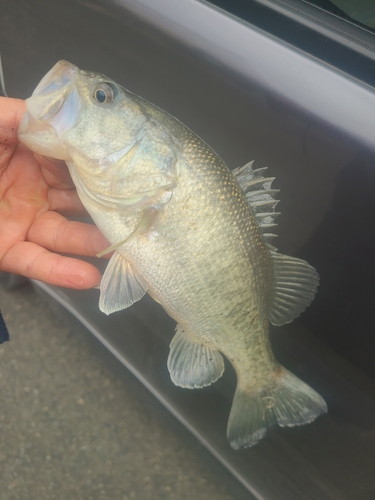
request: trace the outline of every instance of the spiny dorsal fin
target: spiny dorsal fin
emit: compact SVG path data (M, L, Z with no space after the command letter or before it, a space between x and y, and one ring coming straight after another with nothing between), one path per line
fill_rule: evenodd
M276 239L277 235L272 233L263 233L263 237L267 245L270 250L277 251L277 248L271 244L271 242L275 237Z
M275 212L275 208L279 201L275 199L275 196L280 190L270 188L275 178L263 176L268 167L265 167L253 170L253 160L242 167L236 168L233 172L243 191L247 200L254 212L255 217L262 232L267 231L267 240L275 236L268 232L269 229L276 226L275 220L280 212Z
M233 173L244 192L247 200L253 210L254 214L270 252L273 271L273 294L268 312L268 320L275 325L281 325L291 322L295 317L299 316L311 302L316 292L319 282L319 277L315 269L303 260L278 254L276 248L269 242L277 236L268 231L276 225L275 220L279 213L274 211L278 201L274 199L278 190L270 188L274 179L265 177L266 168L252 169L253 161L242 167L235 169Z

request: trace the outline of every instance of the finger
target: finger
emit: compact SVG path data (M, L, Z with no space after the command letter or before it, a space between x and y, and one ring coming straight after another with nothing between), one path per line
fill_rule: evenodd
M19 219L32 221L38 212L48 209L48 187L44 180L40 174L40 167L31 153L24 145L18 144L9 164L0 165L0 173L1 177L0 188L0 199L7 202L10 206L6 210L4 205L0 203L0 213L2 213L0 223L3 223L3 216L8 214L15 222ZM1 171L1 166L6 167Z
M96 286L100 283L101 275L97 268L86 262L77 259L65 257L52 253L34 243L28 242L21 242L13 247L2 259L2 270L13 273L20 274L28 278L42 281L49 284L76 289L88 289Z
M74 189L74 185L65 162L61 160L49 159L37 154L34 154L36 159L41 166L41 172L47 184L53 188L68 190L70 189Z
M80 222L70 221L65 218L61 215L55 212L48 211L38 217L33 224L28 233L27 240L58 253L68 253L77 255L94 256L104 249L109 247L109 243L100 232L96 226Z
M26 110L25 101L18 99L0 97L0 143L6 144L14 144L18 143L17 132L20 122Z
M50 189L48 195L49 202L51 210L62 212L66 214L77 215L84 215L88 213L82 204L75 190Z

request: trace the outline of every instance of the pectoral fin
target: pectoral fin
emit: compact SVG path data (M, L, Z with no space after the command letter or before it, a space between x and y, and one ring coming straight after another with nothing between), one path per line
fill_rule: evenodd
M173 383L178 386L192 389L205 387L216 381L223 374L224 368L224 361L219 351L214 348L205 345L194 335L186 333L178 324L177 326L176 333L170 344L170 351L167 364Z
M268 313L268 318L271 323L275 325L282 325L288 323L301 314L314 298L319 282L319 276L315 269L303 260L279 254L275 251L271 251L271 256L273 268L273 295Z
M116 252L110 260L102 278L100 286L100 294L99 307L101 311L108 315L112 313L126 308L143 297L147 290L147 284L140 276L135 273L126 259Z

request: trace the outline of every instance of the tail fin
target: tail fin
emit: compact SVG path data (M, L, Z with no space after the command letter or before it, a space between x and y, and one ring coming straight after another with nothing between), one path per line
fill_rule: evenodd
M267 431L278 424L282 427L290 427L310 423L318 416L327 412L327 406L323 398L310 387L284 368L281 368L282 374L278 374L274 384L268 388L261 390L253 391L237 386L229 418L227 432L228 439L232 448L237 449L251 447L266 435Z

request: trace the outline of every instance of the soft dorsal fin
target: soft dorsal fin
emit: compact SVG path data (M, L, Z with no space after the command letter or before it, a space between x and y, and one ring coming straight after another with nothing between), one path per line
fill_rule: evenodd
M270 252L273 270L273 285L271 302L268 312L268 320L274 325L279 326L288 323L301 314L314 298L319 282L319 277L317 271L305 261L300 259L283 255L271 250Z
M280 190L270 188L275 178L263 176L268 167L265 167L253 170L253 160L242 167L236 168L233 172L245 195L248 202L252 207L256 219L260 228L267 240L276 236L267 231L276 226L275 220L279 213L275 212L275 208L279 201L275 199L275 196Z

